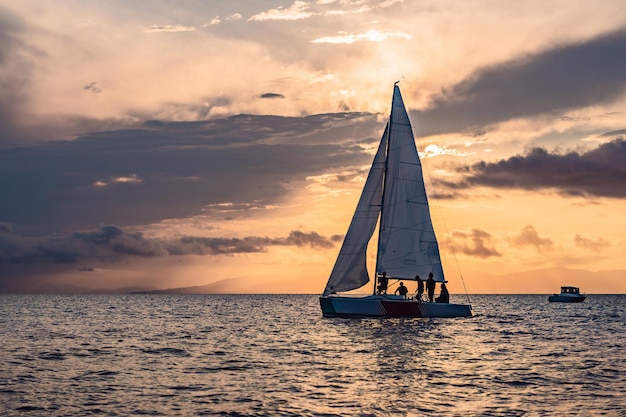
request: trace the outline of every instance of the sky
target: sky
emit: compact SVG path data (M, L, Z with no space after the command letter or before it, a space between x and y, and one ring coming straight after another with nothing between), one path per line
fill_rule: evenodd
M322 293L351 218L390 109L393 84L398 83L411 117L426 176L432 215L452 293L553 293L562 285L577 285L586 293L626 293L626 4L621 0L600 0L592 3L549 0L516 2L482 1L319 0L315 1L85 0L0 0L0 292L44 292L72 286L88 289L171 288L214 284L223 292Z

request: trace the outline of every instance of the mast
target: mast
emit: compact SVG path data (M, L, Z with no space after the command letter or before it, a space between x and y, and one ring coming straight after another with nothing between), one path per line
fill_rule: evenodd
M395 89L399 81L394 82L394 92L392 96L392 102L388 125L386 130L387 134L385 139L386 143L385 162L383 174L381 204L379 220L379 229L377 246L377 250L374 285L374 294L376 294L378 277L378 267L380 258L382 229L383 222L382 221L384 213L385 193L385 189L388 166L389 144L392 126L393 105L395 98Z

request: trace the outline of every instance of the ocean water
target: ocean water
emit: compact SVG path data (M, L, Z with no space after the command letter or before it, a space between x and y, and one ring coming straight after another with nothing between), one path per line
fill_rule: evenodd
M349 319L323 318L315 295L0 295L0 416L208 416L213 415L260 416L626 416L626 295L592 295L582 304L547 303L547 295L471 295L476 317L443 319Z

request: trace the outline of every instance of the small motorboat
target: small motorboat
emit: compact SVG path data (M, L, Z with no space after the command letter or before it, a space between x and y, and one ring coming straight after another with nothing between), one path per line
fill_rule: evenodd
M561 286L561 294L554 294L548 297L549 302L566 302L570 303L583 302L587 297L579 293L579 287L567 286Z

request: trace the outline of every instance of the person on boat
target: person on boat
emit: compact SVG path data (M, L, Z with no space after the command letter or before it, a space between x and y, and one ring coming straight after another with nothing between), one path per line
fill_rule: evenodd
M406 298L406 294L408 293L408 288L405 286L404 286L403 282L399 282L399 287L395 290L395 294L399 294L400 295L404 298Z
M422 297L423 292L424 294L424 283L422 279L421 279L419 275L416 275L417 287L417 292L415 297L416 299L421 301Z
M449 303L449 293L445 284L446 283L442 283L441 288L440 296L436 298L435 302L440 303Z
M382 276L379 277L379 283L377 288L378 294L386 294L387 289L388 285L388 279L386 275L386 272L383 272Z
M430 272L429 277L426 282L426 288L428 295L429 302L433 302L434 300L434 296L435 288L436 284L433 278L433 274L434 273Z

